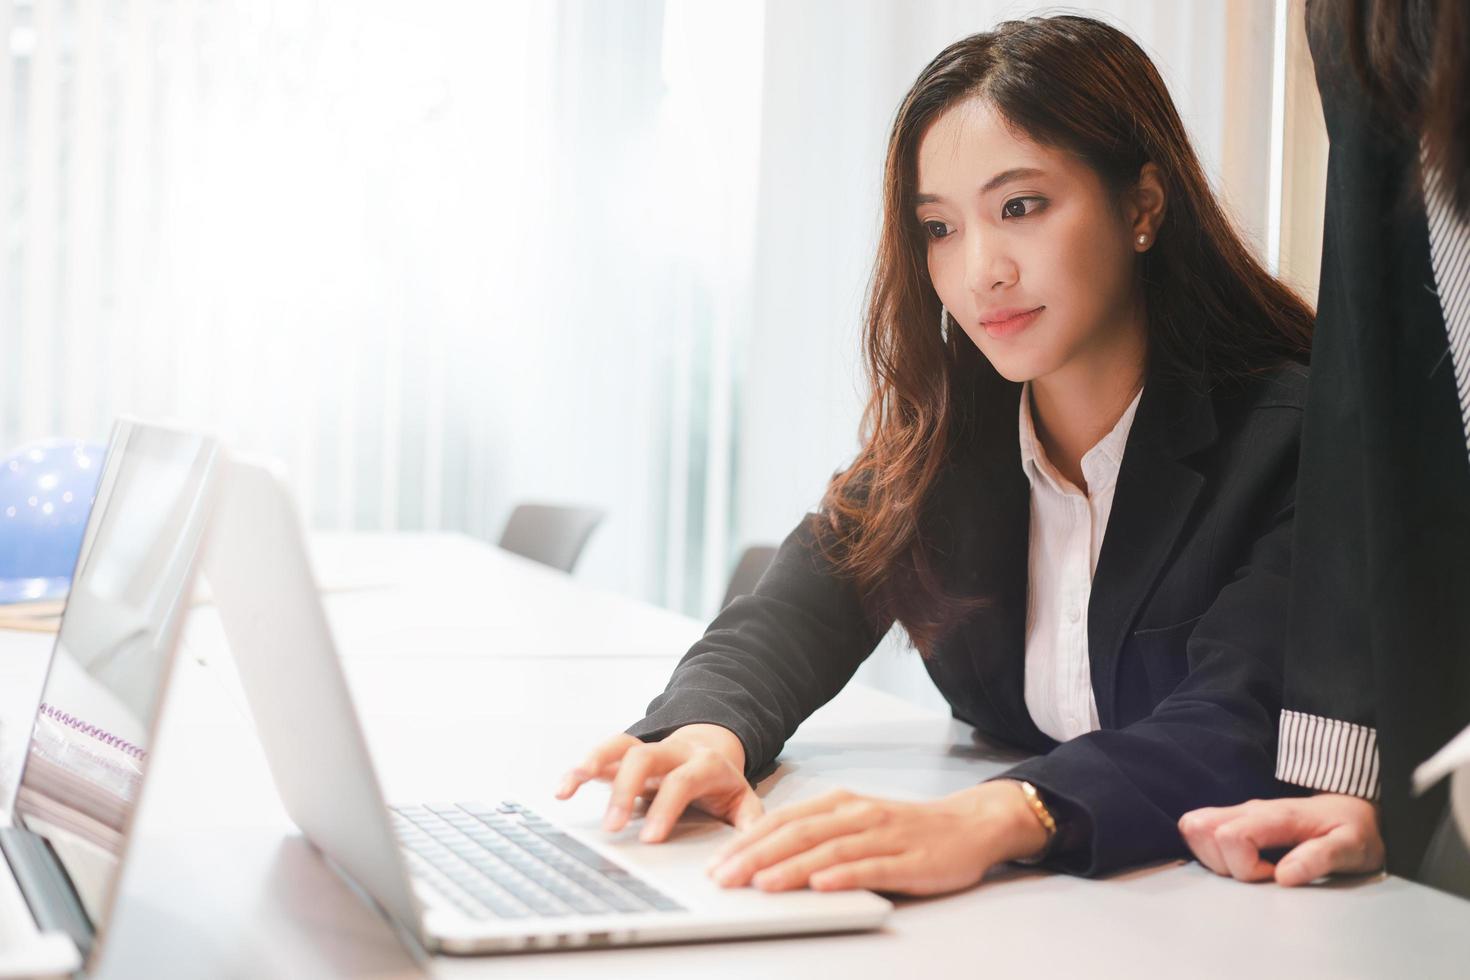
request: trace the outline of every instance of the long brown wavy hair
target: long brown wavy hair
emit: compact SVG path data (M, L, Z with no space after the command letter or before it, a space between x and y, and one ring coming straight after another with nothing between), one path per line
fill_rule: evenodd
M950 107L976 97L987 100L1009 124L1036 142L1072 153L1092 168L1116 198L1135 184L1145 162L1159 169L1168 200L1155 247L1139 256L1138 276L1147 314L1151 376L1165 372L1206 390L1308 355L1313 312L1298 296L1267 273L1239 237L1211 190L1164 82L1146 54L1125 33L1094 19L1069 15L1007 22L949 45L922 71L897 110L886 155L881 232L866 312L864 354L871 388L862 424L862 448L853 464L831 480L818 517L818 543L838 574L853 580L875 625L897 620L926 657L947 632L986 598L948 594L935 573L919 528L925 504L953 448L953 437L986 365L974 343L958 328L941 342L940 301L929 278L922 230L914 217L918 146L931 124Z

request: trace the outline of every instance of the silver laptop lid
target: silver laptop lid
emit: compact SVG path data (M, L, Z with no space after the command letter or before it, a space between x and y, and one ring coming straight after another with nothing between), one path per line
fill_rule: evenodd
M422 909L413 891L311 569L303 525L276 463L232 456L226 464L203 567L277 788L287 811L306 836L376 902L400 928L426 947L434 945L423 929Z
M194 574L209 519L218 453L215 441L207 436L124 420L116 423L83 541L34 724L15 803L15 813L26 828L45 838L63 865L96 932L102 932L109 917L180 628L191 598Z

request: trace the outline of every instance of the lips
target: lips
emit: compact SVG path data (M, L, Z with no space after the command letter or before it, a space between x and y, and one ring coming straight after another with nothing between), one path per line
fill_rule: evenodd
M981 323L988 335L993 338L1000 339L1015 336L1030 326L1045 308L1044 305L1030 309L1012 308L993 311L981 317Z

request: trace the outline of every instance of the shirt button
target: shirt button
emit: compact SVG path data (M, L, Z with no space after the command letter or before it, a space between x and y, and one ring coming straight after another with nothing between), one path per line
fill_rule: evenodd
M1067 614L1069 621L1075 624L1080 621L1081 615L1080 609L1075 606L1068 610Z

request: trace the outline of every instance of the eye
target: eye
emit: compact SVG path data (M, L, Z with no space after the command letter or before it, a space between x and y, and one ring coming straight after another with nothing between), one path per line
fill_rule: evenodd
M932 240L937 240L948 236L952 232L944 222L936 220L926 220L921 222L922 227L926 236Z
M1045 198L1036 197L1021 197L1012 199L1004 203L1002 210L1002 218L1023 218L1042 210L1046 204Z

